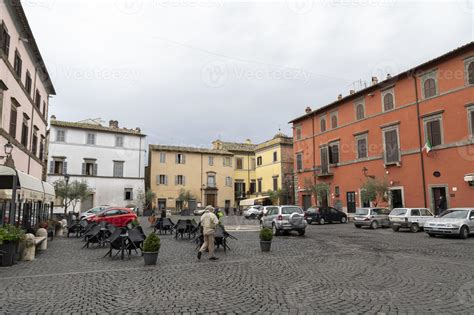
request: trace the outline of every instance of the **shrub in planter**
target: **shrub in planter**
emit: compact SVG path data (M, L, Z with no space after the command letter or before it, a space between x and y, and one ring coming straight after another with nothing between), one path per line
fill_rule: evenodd
M157 260L160 247L160 240L158 236L154 233L150 233L146 238L144 242L143 249L143 254L145 265L156 265Z
M12 225L6 225L0 229L0 250L3 251L1 259L1 266L11 266L15 262L15 258L19 241L23 239L24 235L23 230Z
M266 228L262 228L260 232L260 243L261 251L267 252L270 251L271 247L271 242L273 237L273 233L271 229L264 227Z

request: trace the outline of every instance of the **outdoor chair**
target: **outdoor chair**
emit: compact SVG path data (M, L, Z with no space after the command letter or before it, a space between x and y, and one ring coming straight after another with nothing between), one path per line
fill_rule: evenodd
M102 237L101 228L99 225L95 225L92 229L87 232L84 237L86 242L86 244L82 247L84 248L85 247L89 248L89 245L92 244L97 244L101 245L103 241Z
M134 228L136 229L129 230L128 233L130 242L127 244L127 248L129 252L129 256L130 255L132 250L134 250L138 254L137 248L141 250L143 256L143 244L146 237L144 235L143 230L138 229L140 228Z
M83 228L82 229L81 222L75 221L70 221L67 226L67 237L69 238L71 234L76 234L76 237L79 237Z
M175 235L175 239L177 239L179 234L181 237L181 239L183 239L185 234L188 234L188 239L191 239L191 234L195 235L196 229L197 228L193 225L191 220L179 220L175 226L174 225Z
M175 225L170 218L160 218L156 223L154 227L154 232L156 232L158 230L161 235L163 231L166 235L169 230L170 234L173 234L174 227Z
M109 251L103 256L105 257L107 256L112 257L113 250L118 250L118 254L122 248L123 243L121 238L120 235L125 232L124 230L120 229L116 229L106 240L106 242L110 244L110 248Z

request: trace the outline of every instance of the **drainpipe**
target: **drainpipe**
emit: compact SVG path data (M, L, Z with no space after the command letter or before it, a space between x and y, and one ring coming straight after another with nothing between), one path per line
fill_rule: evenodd
M313 149L313 179L315 186L316 184L316 177L315 173L316 161L316 148L315 129L315 124L314 117L315 119L315 114L313 114L312 119L312 131ZM317 202L316 200L316 196L314 196L315 200L315 204Z
M427 208L427 203L426 198L427 200L426 186L425 175L424 162L423 149L422 151L423 145L422 135L421 133L420 118L419 99L417 85L417 79L415 75L412 75L412 76L414 80L414 84L416 99L417 120L418 130L419 141L420 151L420 159L422 178L423 193L424 199L424 207Z
M33 130L34 122L33 124L35 107L36 96L36 92L37 72L37 67L35 66L34 84L33 88L33 92L34 94L32 107L31 120L31 125L29 138L30 146L29 144L30 150L32 147L32 142ZM28 169L27 173L30 174L31 154L32 154L31 151L28 155ZM47 125L46 123L46 127L47 129Z

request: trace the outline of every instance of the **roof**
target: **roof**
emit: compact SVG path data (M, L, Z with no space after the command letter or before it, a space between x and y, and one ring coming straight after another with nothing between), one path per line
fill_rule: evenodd
M230 152L225 150L220 150L204 148L192 147L177 146L163 145L149 145L150 151L165 151L178 152L199 153L209 154L226 155L232 155L234 154Z
M223 142L221 141L223 149L229 151L249 152L253 152L256 150L257 146L258 145L247 143L225 142Z
M290 121L289 123L294 123L305 118L324 111L353 99L357 99L371 91L379 89L382 87L385 87L396 82L399 77L415 75L417 71L419 71L426 67L430 66L442 60L457 54L459 54L474 48L474 41L459 47L442 55L428 61L398 74L371 86L346 96L339 100L337 100L296 118Z
M20 0L13 0L11 1L5 1L5 3L10 5L13 9L17 15L20 23L23 28L24 33L22 37L26 37L28 40L28 45L31 49L36 59L35 61L38 69L42 71L39 72L40 79L41 78L48 93L52 95L57 95L45 64L38 47L32 31L29 24L25 13Z
M283 145L293 145L293 138L285 135L284 134L280 132L281 133L276 134L273 138L262 143L257 146L256 151L261 150L278 144Z
M99 124L95 124L82 122L72 122L62 121L51 119L50 124L51 126L69 128L82 129L86 130L99 131L114 133L122 134L126 134L140 136L147 136L142 134L140 129L138 128L135 129L119 128L106 127Z

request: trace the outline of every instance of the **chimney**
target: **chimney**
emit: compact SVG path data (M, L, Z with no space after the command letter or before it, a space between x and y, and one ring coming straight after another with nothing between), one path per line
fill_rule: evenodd
M141 128L137 127L134 129L139 133L141 133Z
M306 114L308 114L312 112L312 109L308 106L305 110Z
M56 120L56 116L55 115L51 115L51 120Z
M341 100L343 98L342 95L343 94L339 94L337 98L337 100Z
M378 84L378 78L374 76L372 78L372 85L374 85Z
M114 120L110 120L109 123L109 127L112 128L117 129L119 128L119 124L118 121Z
M350 95L351 95L355 94L355 90L350 90Z
M391 76L388 72L387 75L386 79L391 79Z
M246 139L245 143L248 144L252 144L252 143L251 139Z

